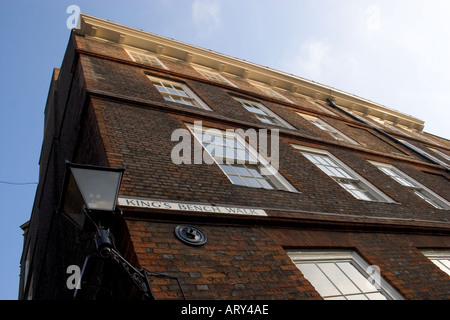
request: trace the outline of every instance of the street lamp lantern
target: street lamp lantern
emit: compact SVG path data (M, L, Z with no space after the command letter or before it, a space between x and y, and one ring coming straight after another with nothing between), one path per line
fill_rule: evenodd
M86 217L90 220L91 225L95 226L96 231L94 239L99 254L102 258L114 260L127 274L146 299L154 299L148 280L146 271L137 269L128 262L117 250L114 243L114 238L110 230L113 225L113 219L117 210L116 205L121 182L124 170L123 168L118 169L114 168L76 164L66 161L66 171L60 203L58 211L62 213L82 231L86 229L85 224Z
M111 212L115 211L117 198L123 172L123 169L104 168L104 167L99 168L76 166L72 164L70 167L71 172L77 184L83 198L85 204L88 210L110 211Z
M81 229L83 229L86 214L92 213L104 216L112 215L116 208L116 204L119 190L124 170L123 168L114 168L75 164L70 162L66 162L66 174L63 191L61 199L60 210L65 214Z

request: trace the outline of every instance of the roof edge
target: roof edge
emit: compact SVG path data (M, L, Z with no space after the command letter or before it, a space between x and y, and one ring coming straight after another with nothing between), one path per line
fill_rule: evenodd
M95 37L120 44L134 47L213 69L267 85L279 89L307 96L313 99L324 101L331 100L338 105L346 108L393 122L422 132L425 122L419 119L347 92L284 72L273 69L227 55L148 32L96 17L81 12L79 23L79 29L75 30L78 35Z

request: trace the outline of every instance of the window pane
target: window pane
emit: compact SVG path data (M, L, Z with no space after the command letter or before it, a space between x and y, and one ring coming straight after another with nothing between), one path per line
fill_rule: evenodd
M423 199L436 208L441 209L443 209L443 207L436 201L428 196L426 192L422 190L418 190L414 191L416 195Z
M255 177L260 178L262 178L261 174L259 173L258 169L249 167L247 167L247 168L251 174Z
M224 154L226 158L235 159L237 158L237 156L235 152L235 149L230 147L226 147L224 151Z
M443 271L450 275L450 262L449 260L435 259L431 261L436 265Z
M366 295L369 300L387 300L387 299L384 295L379 292L375 292L377 293L370 293Z
M155 85L156 89L160 92L166 92L166 90L163 86L156 84Z
M243 176L247 176L251 177L252 175L250 173L245 167L237 165L234 165L232 166L238 175Z
M233 184L241 185L243 186L247 185L242 181L242 179L237 176L230 175L227 177L229 177Z
M244 105L245 108L250 112L255 114L266 115L267 115L264 111L252 106Z
M241 159L242 160L256 162L256 159L249 154L246 150L241 149L237 149L236 151L237 155L237 159Z
M267 180L263 179L258 179L258 182L261 184L263 188L268 189L274 189L274 187L270 184L269 184Z
M364 262L354 258L356 254L349 251L338 251L334 252L318 251L309 251L297 252L289 254L296 265L302 272L305 277L325 300L340 300L344 299L353 300L386 300L391 298L396 299L401 299L401 296L391 287L383 281L379 283L382 288L377 288L370 283L367 279L368 275L363 269L369 265Z
M276 124L278 123L272 120L272 119L267 117L257 116L257 117L261 122L269 124Z
M341 294L331 282L327 278L324 274L314 263L310 263L301 264L297 264L298 267L304 275L305 277L322 297L333 296L337 296Z
M360 293L360 291L349 279L334 263L318 263L320 268L340 291L344 294L353 294Z
M322 170L323 172L329 176L332 176L330 177L336 176L333 171L329 170L329 167L319 164L316 164L318 168Z
M401 184L408 187L415 187L414 185L405 179L401 177L395 175L391 177Z
M360 290L362 292L377 292L378 290L372 285L368 279L364 276L349 262L344 262L340 263L336 263L339 267L352 281Z
M255 178L251 178L243 177L242 178L247 185L247 186L254 187L261 187L261 186Z
M372 198L368 196L368 194L359 190L346 190L350 193L356 198L360 200L370 201L373 200Z
M248 111L254 114L261 122L273 125L277 125L292 128L289 124L285 123L280 117L273 113L269 110L263 105L257 102L247 101L245 100L235 99L240 102L243 107Z
M446 259L441 259L440 262L446 267L449 272L450 270L450 259L444 260Z
M349 175L345 174L345 172L341 169L334 167L330 166L326 168L331 172L331 175L335 177L346 178L352 178Z
M265 174L261 174L263 168L272 173L273 168L268 164L260 164L257 160L249 151L249 149L256 154L255 150L246 145L245 141L241 142L239 137L234 134L228 133L228 137L224 138L220 135L227 136L226 132L217 129L217 134L207 130L204 131L210 134L204 134L197 132L193 132L196 138L201 141L203 147L214 159L216 163L220 166L223 171L230 179L233 184L245 185L252 187L271 189L292 190L290 185L286 182L280 179L281 177L277 174L273 175Z
M225 173L228 174L234 175L236 174L230 165L226 164L220 164L220 166Z
M176 102L187 105L191 106L195 106L194 102L192 100L180 99L176 99L175 97L175 102Z
M346 178L350 179L354 179L355 178L342 168L337 168L335 169L339 174L340 176Z
M313 155L314 160L315 158L316 163L326 166L331 166L334 164L328 160L328 157L320 155Z
M236 148L238 145L237 141L235 139L227 138L225 136L224 141L224 143L228 146L234 148Z
M156 88L162 95L165 100L168 101L190 106L195 107L211 110L207 106L203 104L201 100L183 84L178 84L170 81L153 79L149 77Z
M337 179L338 183L345 189L349 192L356 198L360 200L372 201L376 201L377 199L376 197L367 190L363 189L357 182L353 182L344 180L341 180Z

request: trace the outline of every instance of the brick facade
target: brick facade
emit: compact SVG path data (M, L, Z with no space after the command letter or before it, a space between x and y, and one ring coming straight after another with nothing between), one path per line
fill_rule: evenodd
M47 103L45 134L41 158L41 176L24 250L22 266L30 251L31 261L28 279L22 269L20 297L24 299L32 293L34 299L71 299L74 293L65 287L67 265L82 264L85 257L95 250L90 233L78 233L57 210L64 176L64 160L86 164L126 168L119 194L124 197L223 205L264 209L268 217L259 217L123 207L123 214L113 229L118 247L131 263L154 274L149 279L155 299L284 299L288 300L321 299L320 295L288 256L287 249L355 250L368 264L380 266L382 276L404 299L450 299L450 277L421 253L421 249L450 250L450 211L435 208L378 170L369 160L391 164L444 198L450 200L449 170L425 160L414 152L363 123L335 109L325 101L318 101L330 113L318 108L311 102L291 92L282 92L292 103L269 97L244 78L223 73L236 87L207 80L188 62L162 55L158 57L170 70L135 63L120 44L100 41L74 32L71 36L64 61ZM178 141L171 141L171 133L191 122L202 121L203 126L221 129L270 129L239 104L233 97L242 97L260 102L297 129L280 128L279 172L298 192L252 188L233 184L217 165L175 165L170 153ZM390 203L357 200L305 158L291 144L327 150L394 201ZM98 259L93 259L83 285L92 290L79 296L95 298L94 284L102 287L107 296L125 299L139 297L130 284ZM212 111L203 110L165 101L146 75L155 76L185 83ZM401 134L386 127L385 132L423 148L434 147L450 155L449 140L422 133L425 139L407 133ZM209 239L202 247L187 246L174 236L174 229L181 224L192 224L203 230ZM338 141L300 116L296 112L317 116L357 142L357 146ZM446 161L441 155L433 154L438 159Z

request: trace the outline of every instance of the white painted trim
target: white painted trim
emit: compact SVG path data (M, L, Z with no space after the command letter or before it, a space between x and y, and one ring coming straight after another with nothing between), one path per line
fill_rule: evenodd
M392 170L402 178L408 181L414 185L418 188L422 189L432 197L433 197L444 206L447 206L447 208L441 209L442 208L438 208L436 209L445 210L450 210L450 202L448 201L444 198L440 196L430 189L408 175L404 173L404 172L392 165L369 160L367 161L372 164L377 167L377 168L382 167ZM407 186L403 186L407 188L409 187Z
M276 87L282 89L300 93L309 97L323 101L333 100L337 105L383 118L387 117L395 122L417 130L422 130L424 126L424 121L349 93L309 80L243 60L164 37L82 13L79 18L80 26L76 33L86 36L91 36L126 45L154 52L202 66L212 68L220 67L222 71L252 80L257 81L262 84L274 83L272 79L276 79Z
M221 79L220 83L232 86L233 87L238 88L238 86L233 83L222 75L219 72L209 68L194 66L195 69L207 79L211 81L215 81L216 80L212 80L205 75L205 73L213 74L213 75L217 76Z
M202 133L207 130L220 132L223 137L231 137L236 138L238 142L244 146L250 155L258 161L261 166L271 173L270 178L273 183L277 185L277 189L273 190L282 190L291 192L298 193L298 191L276 170L273 167L266 159L259 154L255 148L248 143L241 135L236 132L227 132L224 130L202 126L202 131L200 132L195 129L199 129L193 124L189 123L185 123L186 127L193 133ZM193 135L203 148L219 167L227 177L231 183L233 183L226 172L223 171L218 162L216 158L210 154L208 150L203 147L203 142L201 141L193 134Z
M170 70L160 59L153 54L141 49L125 49L126 52L132 60L139 63L139 61L136 61L134 57L133 58L132 53L135 53L140 55L144 55L151 58L156 60L156 61L163 69Z
M289 129L296 130L298 130L296 128L291 125L290 124L275 113L261 103L256 101L246 99L237 97L232 97L236 100L240 102L244 102L249 103L260 109L266 113L270 116L276 119L280 122L280 125L273 124L276 126L283 126Z
M213 110L204 102L185 84L181 82L170 80L149 75L146 76L151 80L149 81L158 81L165 82L169 84L174 84L182 87L183 91L192 99L196 102L198 106L197 108L206 110L211 111ZM177 103L179 104L187 107L189 106L181 103ZM175 103L177 102L172 102Z
M368 278L370 276L367 272L370 266L356 251L350 250L324 250L304 249L302 250L288 250L287 253L293 262L295 264L305 262L317 262L330 261L337 262L344 261L352 263L364 277ZM380 285L382 293L387 294L390 299L397 300L405 300L383 277L380 277ZM384 273L382 269L380 273Z
M327 156L333 161L334 161L345 170L348 174L353 176L357 179L366 187L377 195L379 199L378 202L397 203L389 197L367 180L360 175L354 170L336 157L328 151L326 150L307 147L293 144L291 144L293 147L301 152L310 153ZM364 201L368 201L370 200L357 199ZM377 202L376 200L372 200L370 201Z
M299 115L307 120L311 122L312 121L317 122L321 125L327 128L329 130L323 130L322 128L322 131L328 132L330 136L336 140L336 141L347 142L351 144L360 146L360 144L346 135L329 124L320 118L319 118L315 116L307 115L299 112L295 112ZM341 140L333 137L332 132L334 132L342 138Z

